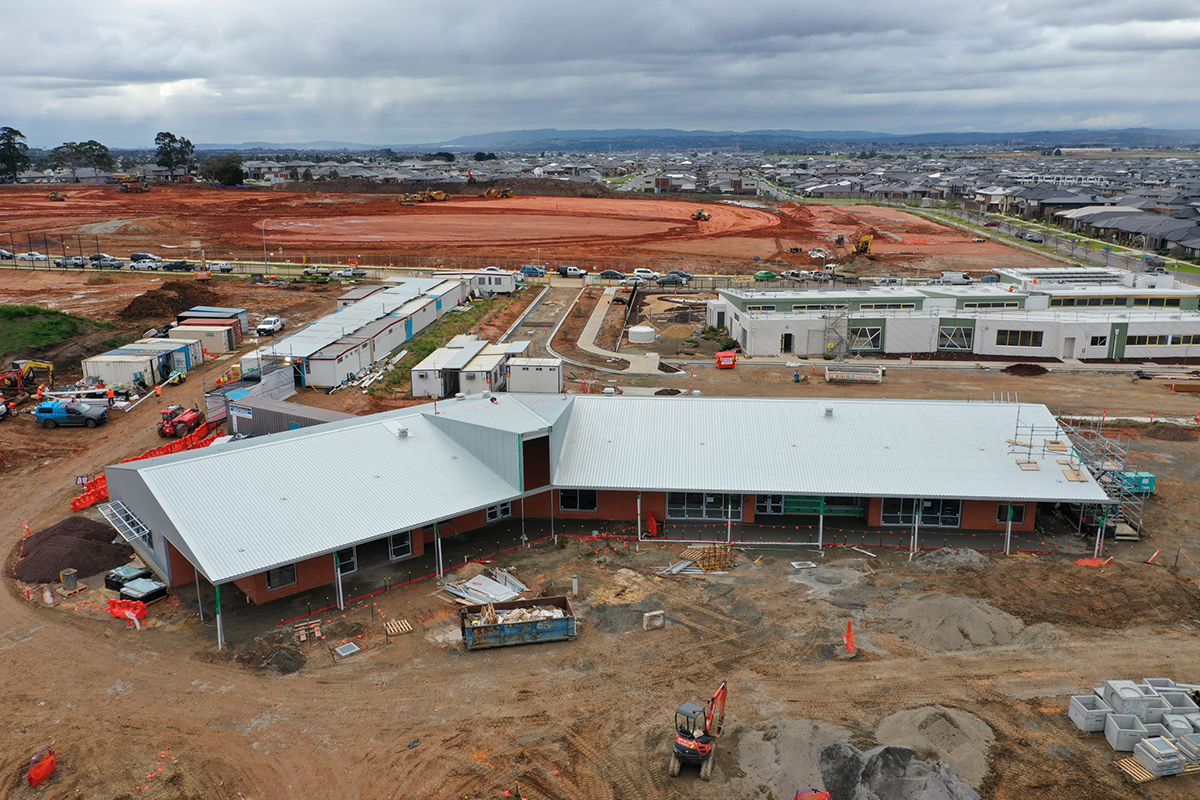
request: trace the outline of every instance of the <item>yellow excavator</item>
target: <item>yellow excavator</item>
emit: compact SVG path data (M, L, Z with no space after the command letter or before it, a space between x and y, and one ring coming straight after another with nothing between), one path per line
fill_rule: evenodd
M869 234L861 237L858 242L854 246L854 254L869 254L870 252L873 241L873 236Z
M484 191L483 197L488 198L510 198L514 196L514 192L513 189L505 187L492 187Z
M711 213L704 209L699 209L691 215L691 219L697 221L709 221L712 217Z
M46 375L45 384L53 385L54 365L49 362L33 360L18 360L12 362L12 372L4 373L5 377L4 384L7 386L32 385L38 370L44 371ZM15 373L19 373L20 378L19 382Z

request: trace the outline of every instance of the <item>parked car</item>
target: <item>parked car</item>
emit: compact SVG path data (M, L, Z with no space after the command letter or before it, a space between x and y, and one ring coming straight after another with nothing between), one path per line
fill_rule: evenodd
M234 266L229 262L214 262L209 265L209 269L212 271L224 274L228 274L234 272Z
M484 267L482 271L491 272L503 272L506 271L497 266L488 266Z
M31 251L16 255L16 260L20 261L37 262L46 262L50 260L48 256L35 251Z
M1150 267L1164 267L1166 262L1159 256L1156 255L1145 258L1146 265Z
M89 265L88 260L81 256L72 256L66 258L58 259L54 262L57 267L64 268L83 268Z
M559 271L560 275L567 277L583 277L589 274L586 270L572 266L567 266L565 267L560 267Z
M318 276L331 276L332 270L326 267L312 266L313 267L308 267L303 270L303 275Z
M808 254L811 259L824 259L830 257L828 253L822 248L812 248Z
M92 259L91 266L98 269L123 269L124 263L118 259L110 257L106 258L98 259Z
M796 280L807 280L811 278L813 273L807 270L787 270L781 273L780 277L785 279Z
M625 274L617 270L609 269L599 273L598 277L602 279L611 280L620 280L624 278Z
M256 327L256 335L260 336L269 335L274 335L284 329L284 321L281 317L275 316L269 316L262 319Z
M160 262L148 259L142 259L140 260L132 261L129 266L131 270L137 270L154 271L160 269Z
M880 287L889 286L902 286L905 282L904 278L895 276L887 276L879 278L875 281L875 285Z
M645 268L638 268L633 270L632 275L633 276L639 277L648 282L662 276L659 272Z
M130 261L132 262L146 260L153 261L157 263L161 263L163 259L160 257L151 253L136 252L130 254Z
M814 270L811 274L810 278L815 281L830 281L835 280L837 276L831 272L820 270Z
M1033 243L1044 243L1044 238L1040 234L1034 233L1025 233L1023 237L1026 240Z
M618 305L628 305L628 298L622 295L617 295L613 297L612 303Z
M93 262L104 260L115 260L115 257L105 253L97 253L89 256L88 259Z
M989 220L984 223L984 227L989 227L996 228L1000 227L1001 222L993 220Z
M983 243L987 241L985 238L981 237L973 237L972 242L977 243Z
M1153 275L1168 276L1171 274L1166 268L1162 267L1152 267L1145 270L1145 274L1149 275Z
M686 286L688 282L687 279L678 275L667 274L657 279L656 282L659 286Z
M778 276L773 271L767 270L761 270L753 274L754 281L772 281L777 280Z
M349 267L338 270L332 274L334 277L343 278L356 278L367 277L367 270L355 267Z
M694 275L683 270L677 269L672 269L667 271L666 275L672 275L680 277L688 281L693 280Z
M14 254L11 252L0 248L0 259L5 260L10 260L14 259Z
M189 271L193 270L193 265L185 260L177 260L175 261L165 262L161 264L161 269L168 271Z
M520 274L525 276L534 277L543 277L547 274L545 269L536 265L523 265L520 269Z
M557 273L561 276L567 276L567 269L576 269L571 265L559 265L557 268Z
M35 412L35 418L37 423L48 429L52 429L61 426L81 426L93 428L108 421L108 408L99 406L93 406L82 402L48 401L38 405Z
M647 278L637 275L631 275L619 281L619 285L634 286L645 286L648 282Z

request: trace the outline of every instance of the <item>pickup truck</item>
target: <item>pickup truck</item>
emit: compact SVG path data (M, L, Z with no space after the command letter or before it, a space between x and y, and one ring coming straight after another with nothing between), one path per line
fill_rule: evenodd
M83 268L89 265L90 262L82 256L73 256L65 258L58 259L54 262L57 267L64 268Z
M220 261L222 262L216 262L209 264L209 269L214 272L225 274L233 273L235 267L229 262Z
M338 270L332 274L334 277L343 278L356 278L367 277L367 270L356 267L354 268L346 268Z
M100 406L93 406L83 402L49 401L38 405L35 412L36 421L48 430L61 426L84 426L92 429L108 421L108 409Z
M314 267L308 267L303 270L303 275L318 276L329 276L332 272L332 270L326 267L312 266Z
M284 329L284 321L281 317L275 316L269 316L262 319L256 327L256 335L260 336L269 335L274 335Z
M163 263L160 268L165 271L192 271L194 266L185 260L178 260Z
M559 272L564 276L569 278L574 277L582 277L588 275L587 271L577 267L571 266L566 266L564 267L560 267Z

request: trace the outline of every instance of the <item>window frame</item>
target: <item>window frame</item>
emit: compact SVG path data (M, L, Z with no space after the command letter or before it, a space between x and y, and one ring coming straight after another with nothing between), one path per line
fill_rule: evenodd
M264 576L268 593L269 592L296 585L298 582L298 574L297 565L294 561L293 563L281 565L272 569L265 571ZM291 580L287 582L275 584L273 586L271 574L291 569Z
M997 329L996 334L996 346L1003 347L1040 348L1044 346L1044 331L1028 329ZM1028 343L1021 342L1023 338L1028 338ZM1012 342L1015 337L1016 343Z
M511 501L507 501L496 505L487 507L485 517L487 523L497 522L512 517Z
M571 511L585 513L598 513L598 491L593 489L558 489L560 511ZM586 504L582 501L589 493L591 498L591 508L581 507ZM566 505L567 497L574 497L574 506Z
M1026 504L1022 503L1013 503L1011 506L1013 513L1012 523L1015 525L1024 524L1026 512ZM1010 505L1007 503L999 503L997 509L997 524L1006 525L1008 521L1007 516L1007 511Z
M883 326L867 325L859 325L848 327L849 348L851 352L870 351L883 351ZM866 332L866 344L859 344L859 338L862 332Z
M974 326L961 326L949 325L947 326L939 326L937 350L951 352L973 352ZM954 332L965 332L965 346L961 347L953 344ZM948 336L947 331L951 332Z
M394 533L388 535L388 551L389 561L396 561L413 556L413 543L412 530ZM399 537L404 537L407 541L407 552L400 555L396 554L397 549L395 540Z

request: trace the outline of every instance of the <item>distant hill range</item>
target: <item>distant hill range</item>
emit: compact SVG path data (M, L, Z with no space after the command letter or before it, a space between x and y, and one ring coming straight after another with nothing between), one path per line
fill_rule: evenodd
M983 146L1035 149L1090 146L1131 148L1200 147L1200 129L1178 130L1143 128L1100 130L1089 129L1015 132L940 132L900 135L867 131L837 130L810 131L786 130L718 131L669 129L589 129L561 130L549 128L497 132L464 136L438 143L379 145L333 141L297 143L246 142L238 144L197 144L199 150L280 151L367 151L387 147L396 151L456 151L499 150L523 152L549 150L598 151L602 150L673 149L810 150L841 145L898 147Z

